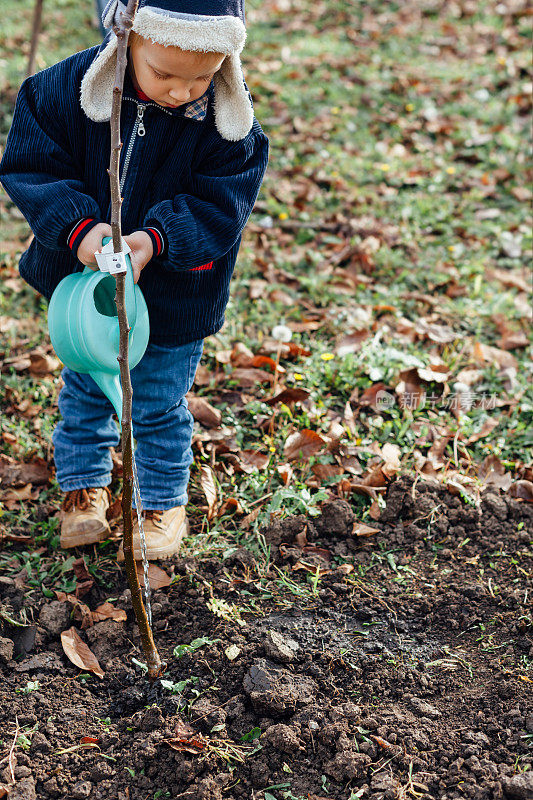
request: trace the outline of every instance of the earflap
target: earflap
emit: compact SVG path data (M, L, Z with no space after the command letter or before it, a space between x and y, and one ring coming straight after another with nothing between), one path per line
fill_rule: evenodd
M244 82L240 58L236 52L226 57L220 69L215 75L214 80L215 94L214 103L215 123L218 131L223 138L230 141L237 141L244 138L252 128L253 122L253 109Z
M80 97L80 104L87 117L95 122L101 122L108 121L111 117L113 89L115 77L116 63L117 39L114 33L109 33L108 41L94 60L82 79Z
M102 16L102 24L105 29L111 28L114 22L115 13L118 5L118 0L109 0L103 11Z

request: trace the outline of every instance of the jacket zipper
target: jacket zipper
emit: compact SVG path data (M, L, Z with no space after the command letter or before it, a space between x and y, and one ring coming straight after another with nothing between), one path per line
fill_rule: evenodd
M172 116L171 112L154 103L141 103L125 96L124 100L135 102L137 106L137 115L129 142L123 166L123 170L120 182L120 192L122 193L133 150L137 135L141 138L145 136L146 132L143 119L146 108L150 106L157 108Z
M123 166L122 174L120 182L120 192L122 193L131 158L136 137L144 137L146 132L143 120L145 108L145 105L137 103L137 115L129 142Z

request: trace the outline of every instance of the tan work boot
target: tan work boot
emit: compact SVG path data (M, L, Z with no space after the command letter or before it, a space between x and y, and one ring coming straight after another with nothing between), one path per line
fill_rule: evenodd
M184 536L188 533L189 526L184 506L177 506L164 511L158 510L148 510L144 512L144 530L145 534L148 560L155 560L168 557L178 553ZM133 509L133 533L134 555L136 561L142 560L141 545L136 513ZM121 544L117 556L118 561L124 561L123 545Z
M111 493L107 487L97 487L85 489L67 491L61 507L60 517L62 521L61 526L60 545L63 549L87 545L105 540L110 534L110 527L106 517L106 512L110 505Z

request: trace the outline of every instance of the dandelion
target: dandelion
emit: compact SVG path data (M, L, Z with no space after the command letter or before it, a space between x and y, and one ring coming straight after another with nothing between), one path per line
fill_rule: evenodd
M380 163L376 165L378 169L385 172L389 170L390 169L390 165L386 163Z
M327 352L321 354L321 359L324 361L328 361L333 359L335 354Z
M447 249L451 252L453 253L455 249L455 245L449 245Z
M269 450L271 453L275 453L276 451L276 447L272 446L271 447L270 445Z
M292 337L292 331L285 324L280 324L275 326L272 330L271 334L273 339L280 342L289 342Z
M405 105L405 110L410 112L414 110L414 105L411 103L409 103Z
M335 106L331 108L331 113L336 115L340 113L340 108L336 106Z
M451 166L447 168L446 171L448 174L452 175L456 172L456 168L452 166Z
M499 56L497 60L497 63L500 65L506 65L507 61L505 57L503 56Z
M303 375L299 373L294 373L293 378L297 381L303 380Z
M289 215L285 212L282 212L278 214L280 220L287 220Z

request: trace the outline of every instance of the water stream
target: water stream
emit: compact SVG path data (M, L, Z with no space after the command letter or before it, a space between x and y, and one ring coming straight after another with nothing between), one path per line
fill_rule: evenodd
M144 602L149 624L152 626L151 595L151 589L149 580L146 541L144 529L144 512L142 506L134 448L133 431L132 433L132 459L133 487L139 531L141 546L141 553L143 565L144 579Z

